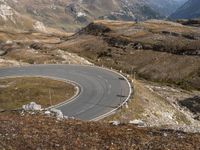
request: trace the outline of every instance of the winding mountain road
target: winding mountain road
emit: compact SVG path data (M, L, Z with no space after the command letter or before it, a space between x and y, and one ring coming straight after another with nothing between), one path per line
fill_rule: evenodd
M131 92L131 88L130 84L126 78L119 74L115 72L110 70L92 66L70 65L32 65L30 66L16 67L8 68L4 68L0 69L0 77L29 76L43 76L57 79L65 81L69 80L75 83L80 89L79 94L70 101L56 106L56 108L62 111L65 116L74 117L78 119L85 120L97 120L101 119L115 111L118 107L124 103L130 98Z

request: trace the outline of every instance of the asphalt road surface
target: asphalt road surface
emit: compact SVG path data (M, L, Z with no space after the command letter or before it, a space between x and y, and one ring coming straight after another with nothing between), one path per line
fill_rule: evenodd
M0 77L23 76L46 76L60 79L61 80L69 80L74 82L78 84L80 88L79 95L69 102L67 102L57 107L57 109L61 110L65 116L74 117L78 119L85 120L95 120L95 118L100 118L106 114L108 114L129 98L131 92L131 88L129 83L124 77L119 74L109 70L98 67L87 66L73 65L33 65L31 66L18 67L10 68L4 68L0 69Z

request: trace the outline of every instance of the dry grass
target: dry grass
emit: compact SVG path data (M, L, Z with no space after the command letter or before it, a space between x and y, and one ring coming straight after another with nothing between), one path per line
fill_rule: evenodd
M84 122L73 120L67 120L59 121L55 119L46 116L25 114L23 117L18 114L10 114L0 113L0 149L18 149L22 150L31 149L45 149L66 150L77 149L90 150L102 149L115 150L119 149L142 150L146 149L151 150L167 150L171 149L192 150L196 150L200 148L199 141L200 143L200 134L183 133L183 132L171 130L165 130L153 128L138 128L132 125L128 124L116 126L111 125L111 124L95 122Z
M7 51L7 54L3 57L10 60L16 60L28 63L34 63L38 64L49 63L61 63L68 60L62 58L56 51L59 49L78 54L78 55L87 59L91 62L97 65L103 65L109 68L112 67L118 70L122 70L129 74L132 67L139 77L149 80L164 83L176 84L182 88L190 90L195 89L199 90L200 84L200 78L199 74L200 66L200 60L197 54L200 47L199 40L200 33L198 29L164 21L151 21L135 23L115 21L96 21L81 32L71 37L59 35L49 35L38 33L18 33L13 34L2 31L0 33L0 37L4 37L2 45L0 48ZM14 40L12 44L5 44L5 38ZM137 48L137 44L142 45L142 48Z
M78 34L57 45L58 48L71 52L78 53L81 57L85 57L94 63L101 66L102 65L107 66L108 68L112 67L118 70L122 70L130 75L130 72L132 67L139 77L149 80L164 83L176 84L182 88L190 90L195 89L199 90L200 84L200 80L198 71L200 68L200 60L198 54L200 46L199 41L200 32L197 28L193 28L170 22L160 21L150 21L138 23L138 24L127 22L96 21L96 22L90 25L84 29ZM140 48L136 45L141 45L141 48Z
M131 120L139 119L144 121L145 122L147 126L160 126L169 124L173 125L180 124L185 124L189 125L190 124L190 120L181 112L173 106L165 99L159 95L154 92L150 91L145 85L144 83L138 80L134 80L133 84L134 86L134 98L129 102L128 107L129 108L124 108L120 110L115 114L105 119L106 120L110 121L115 120L120 120L123 122L128 122Z
M14 109L19 108L23 105L33 101L43 106L44 107L46 107L57 104L66 100L72 97L75 93L75 89L73 85L60 81L38 77L20 77L18 78L13 78L1 79L0 82L0 109L6 109L4 110L10 109Z
M28 49L19 49L21 50L16 50L12 51L8 54L7 54L6 58L10 59L14 59L18 61L25 62L31 64L41 64L50 63L50 64L52 63L59 62L63 61L63 59L55 55L53 51L49 52L49 53L45 51L40 50L39 52L34 50Z

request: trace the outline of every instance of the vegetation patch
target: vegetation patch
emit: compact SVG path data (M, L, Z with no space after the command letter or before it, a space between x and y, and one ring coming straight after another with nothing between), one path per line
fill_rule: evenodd
M74 53L76 53L82 57L87 59L96 65L103 66L120 70L128 74L135 72L139 78L164 84L174 84L182 88L189 90L194 90L192 89L200 90L200 79L198 73L200 62L199 55L200 57L200 33L198 29L193 27L184 26L180 24L166 21L153 20L149 21L136 23L113 21L96 21L85 28L70 38L64 39L67 41L56 45L60 49Z
M26 114L23 116L13 113L5 114L7 113L1 113L0 116L0 142L0 149L18 149L22 150L31 149L53 149L58 150L63 149L111 149L135 149L142 150L146 149L151 150L160 149L164 150L173 149L190 150L195 149L199 149L200 135L199 133L184 133L184 132L166 129L150 128L138 128L133 125L129 124L119 124L117 127L111 124L98 122L84 122L73 120L66 120L58 121L57 119L49 117L42 115L36 115Z
M71 98L75 93L75 89L73 85L65 82L50 79L39 77L19 77L17 78L11 78L1 79L0 82L0 109L7 110L20 108L23 105L33 101L37 103L38 104L42 105L42 107L49 107L49 106L57 104Z

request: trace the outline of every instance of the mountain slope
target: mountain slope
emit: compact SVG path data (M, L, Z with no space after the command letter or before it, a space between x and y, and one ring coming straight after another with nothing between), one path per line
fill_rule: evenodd
M46 32L46 28L41 21L40 23L39 21L32 18L31 17L18 12L14 7L11 7L7 1L3 0L1 0L0 3L0 28L4 30L14 31L15 30L22 30L20 31L29 30L34 30L39 31ZM17 1L16 2L17 4Z
M200 1L198 0L190 0L187 2L174 13L169 17L172 19L187 19L196 18L200 18Z
M159 18L164 18L176 10L184 0L135 0L72 0L55 0L57 1L49 0L0 0L0 19L1 25L10 26L13 28L28 29L45 30L45 25L46 27L55 28L63 31L70 31L70 32L78 30L84 26L97 19L103 19L128 21L143 20Z
M31 28L33 27L33 23L31 19L22 15L17 12L6 3L5 3L1 1L0 2L0 23L1 27L7 27L9 26L15 28L21 28L26 29Z
M2 2L6 3L8 7L14 9L18 14L32 18L41 22L45 24L46 26L56 28L67 31L73 31L78 29L88 24L92 21L100 18L118 20L143 20L154 18L158 18L161 16L149 6L145 2L145 0L109 0L111 1L103 0L57 0L59 1L40 0L34 1L36 0L2 0Z
M148 6L150 6L153 10L157 10L161 15L165 17L170 15L182 5L187 0L147 0L146 2Z

